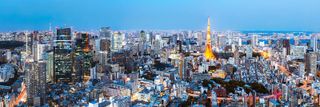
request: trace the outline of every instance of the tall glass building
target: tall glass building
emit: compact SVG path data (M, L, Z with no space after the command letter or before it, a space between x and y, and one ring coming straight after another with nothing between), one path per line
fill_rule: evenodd
M73 65L72 50L73 52L72 45L73 41L72 40L71 28L64 28L60 29L57 29L56 36L54 42L54 53L53 57L54 63L54 78L55 82L72 82L72 75L73 71L72 67Z

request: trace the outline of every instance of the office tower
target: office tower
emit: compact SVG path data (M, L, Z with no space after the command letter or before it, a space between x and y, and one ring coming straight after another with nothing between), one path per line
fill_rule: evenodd
M25 43L26 41L25 47L26 45L25 49L27 54L33 53L32 52L33 38L33 34L28 32L25 32Z
M27 94L28 95L27 98L27 104L29 105L33 105L33 97L32 94L33 96L35 92L33 91L35 90L34 87L35 89L34 85L35 87L34 83L35 85L34 80L35 82L34 78L35 74L34 73L35 70L33 64L33 59L30 58L26 59L25 66L25 68L24 69L26 73L26 79L25 77L26 82Z
M25 37L25 52L28 53L29 51L29 45L27 44L29 44L28 40L29 42L28 36L28 32L26 32L24 33Z
M38 51L40 51L38 47L38 41L34 41L32 47L33 60L36 61L38 61L40 56L39 54L40 52Z
M91 49L89 42L90 44L90 35L87 33L77 33L76 35L75 48L76 52L89 52Z
M46 72L47 70L46 77L46 81L49 82L54 82L54 53L51 49L51 51L48 51L47 54L47 60L46 58L47 62L46 60L47 63L46 70L47 68Z
M98 53L99 59L99 63L103 65L106 65L108 61L108 59L109 59L111 55L110 54L110 47L111 43L110 43L111 41L107 39L104 38L100 40L100 46L101 44L100 49L100 51Z
M100 51L108 51L109 53L110 49L110 44L111 46L110 41L111 40L105 39L107 38L102 38L100 41Z
M47 66L46 62L41 60L42 61L38 61L37 65L38 69L37 68L38 74L38 81L39 81L37 86L39 89L37 94L40 99L40 104L42 105L46 103L46 64Z
M283 48L285 48L286 54L287 55L291 54L290 53L290 40L288 39L284 39L283 42Z
M180 79L184 79L184 74L186 69L185 66L185 58L183 54L180 55L179 64L179 73Z
M57 33L54 42L53 52L54 52L53 59L54 57L54 81L57 82L72 82L72 75L73 71L72 67L73 63L72 52L73 52L72 45L73 41L72 40L71 29L69 28L64 28L60 29L57 29Z
M318 35L312 35L311 38L311 47L315 53L316 52L318 51Z
M179 75L182 80L186 80L191 78L192 74L191 68L192 69L191 63L192 57L188 56L183 55L185 54L180 54L180 59L177 61L179 61L178 65L179 63L178 67Z
M32 46L32 53L34 58L34 62L35 61L43 60L45 55L45 50L46 52L48 48L48 44L43 44L38 41L34 41L33 45Z
M307 74L313 74L311 75L315 76L317 72L317 54L314 52L310 52L312 53L307 53L305 56L305 65Z
M155 35L155 38L153 48L156 54L159 54L162 47L161 46L161 41L162 43L160 35Z
M178 40L177 39L177 44L176 51L180 53L182 53L183 49L182 51L182 41Z
M252 35L252 39L251 44L253 47L257 46L258 42L258 35Z
M100 36L101 38L105 38L110 40L111 38L112 32L110 27L104 27L100 28L100 29L99 33L100 31Z
M93 56L91 50L91 46L89 45L90 35L87 33L78 33L76 34L75 51L75 56L74 54L75 60L74 64L75 70L76 71L72 74L74 79L73 80L77 82L81 82L84 80L88 80L89 78L90 73L90 69L92 64L93 59L92 58ZM86 77L88 78L85 78Z
M147 46L146 48L147 45L146 44L147 41L146 32L142 30L141 32L140 30L140 35L139 40L140 38L139 43L139 54L142 55L145 53L146 53Z
M114 32L113 36L112 34L111 43L111 49L113 52L117 52L118 51L122 48L122 44L124 41L124 34L123 34L120 32Z
M42 61L33 61L33 59L28 59L28 61L26 63L26 68L25 68L27 75L26 79L27 91L27 104L30 106L40 106L45 104L46 102L46 62Z
M210 23L210 18L208 18L207 34L207 39L206 37L207 41L206 39L206 45L204 55L207 60L214 60L216 58L213 53L212 50L211 42L211 38Z

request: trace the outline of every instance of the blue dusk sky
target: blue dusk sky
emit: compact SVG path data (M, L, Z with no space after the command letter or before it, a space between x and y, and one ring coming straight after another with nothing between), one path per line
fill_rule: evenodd
M71 26L76 29L81 30L96 30L103 26L109 26L113 29L118 30L138 30L142 29L151 30L200 30L205 29L208 15L210 16L212 28L219 31L233 30L238 31L252 31L256 30L263 31L320 31L320 0L0 0L0 31L38 30L48 30L51 22L53 27L60 26Z

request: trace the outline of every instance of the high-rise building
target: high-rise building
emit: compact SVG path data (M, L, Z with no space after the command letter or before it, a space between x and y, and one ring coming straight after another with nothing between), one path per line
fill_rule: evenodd
M253 47L257 46L258 42L258 35L252 35L252 39L251 44Z
M24 69L26 73L26 80L27 96L28 94L27 99L27 104L29 105L33 105L33 96L31 95L34 95L35 88L34 85L35 87L35 82L34 78L35 74L34 75L35 70L33 64L33 59L29 58L28 58L25 64L25 68Z
M185 63L185 58L183 54L180 55L179 64L179 73L180 79L184 79L184 75L186 70Z
M284 51L286 51L286 55L289 55L290 53L290 40L288 39L284 39L283 42L283 48L287 49Z
M110 49L110 44L111 46L110 41L111 40L105 39L107 38L102 38L100 41L100 51L108 51L109 53Z
M211 38L210 23L210 18L208 18L207 34L207 39L206 37L207 41L206 39L206 45L204 55L207 60L212 60L216 58L213 53L211 43Z
M38 41L34 41L33 45L32 46L32 53L35 61L43 60L45 57L44 58L45 50L46 52L48 48L48 44L43 44Z
M107 39L103 38L100 40L100 51L96 54L98 54L99 62L101 65L106 65L108 61L108 59L109 59L111 55L110 56L110 51L111 41Z
M37 94L40 99L40 104L42 105L46 103L46 69L47 63L44 61L38 61L37 66L38 67L37 71L39 72L38 75L38 81L39 81L37 86L39 89Z
M315 53L316 52L318 51L318 35L312 35L311 38L311 47Z
M191 78L192 76L192 72L191 68L192 70L192 66L191 62L192 64L192 59L194 59L190 56L185 56L184 54L180 54L180 57L178 61L180 62L178 62L179 66L178 64L179 75L182 80L186 80Z
M161 41L162 43L160 35L155 35L154 45L153 43L152 47L153 45L153 49L156 54L160 53L160 51L162 47L161 46Z
M114 32L113 36L112 34L111 43L111 50L115 52L119 51L122 47L122 43L124 42L124 34L123 34L120 32Z
M42 61L34 61L31 59L29 59L26 63L26 70L25 68L27 75L26 79L27 91L27 102L29 106L41 106L45 104L46 102L46 62Z
M73 71L72 67L73 65L73 61L72 54L73 50L72 46L73 42L70 28L63 28L61 29L57 29L57 34L54 41L54 47L53 49L54 53L53 58L54 64L54 78L55 82L71 82L72 80L72 75Z
M139 40L140 38L139 43L139 54L142 55L146 52L147 46L146 44L147 40L146 32L142 30L141 32L140 30L140 35Z
M100 36L101 38L105 38L110 40L112 35L112 32L110 27L103 27L101 28L100 29Z
M54 82L54 55L53 57L54 54L52 50L50 51L48 51L46 55L47 55L46 60L47 64L46 68L47 68L46 72L47 70L46 75L46 81L49 82Z
M73 74L72 74L75 82L81 82L84 80L88 80L89 78L91 65L93 60L92 58L93 56L91 50L91 46L89 45L90 35L87 33L77 33L76 37L74 57L75 61L74 64L75 70ZM85 78L86 77L88 78Z
M314 52L310 52L312 53L307 53L305 56L305 68L307 73L308 75L308 73L313 75L315 76L317 72L317 54Z

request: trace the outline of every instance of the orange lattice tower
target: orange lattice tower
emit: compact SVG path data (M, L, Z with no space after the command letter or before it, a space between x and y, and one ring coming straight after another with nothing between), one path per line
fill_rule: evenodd
M213 53L211 43L211 37L210 22L210 18L208 18L207 33L206 42L204 55L207 60L214 60L216 58L214 54Z

